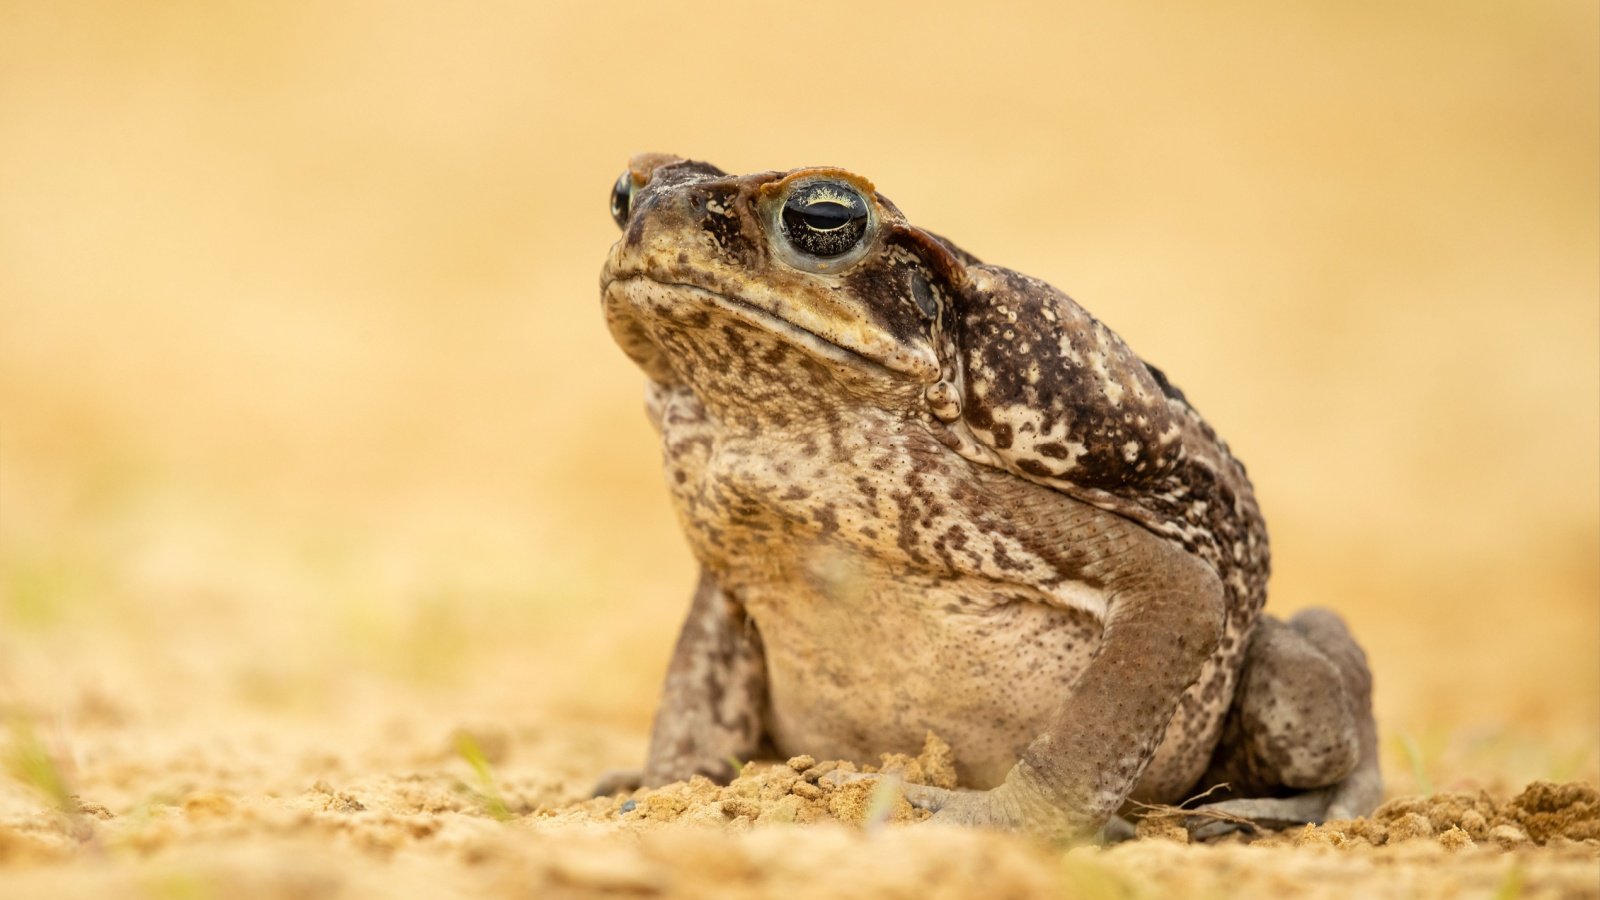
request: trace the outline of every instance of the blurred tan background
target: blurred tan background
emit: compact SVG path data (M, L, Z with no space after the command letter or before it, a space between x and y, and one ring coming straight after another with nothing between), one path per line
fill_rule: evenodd
M1323 603L1344 611L1371 653L1396 785L1593 776L1600 723L1600 270L1597 15L1594 3L1204 4L1204 10L1067 4L614 4L6 4L0 44L0 704L48 724L65 744L99 728L157 756L254 732L312 747L336 734L444 736L459 722L492 723L514 735L560 734L574 779L637 756L693 573L660 482L637 372L613 345L598 314L596 273L614 234L606 194L629 153L658 149L708 159L733 172L833 163L867 175L911 217L985 258L1046 278L1070 293L1171 374L1248 463L1273 532L1276 611Z

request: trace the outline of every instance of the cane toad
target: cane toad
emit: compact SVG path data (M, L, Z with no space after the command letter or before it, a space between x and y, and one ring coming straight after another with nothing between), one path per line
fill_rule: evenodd
M1072 838L1093 833L1130 801L1173 803L1225 782L1228 811L1287 823L1368 812L1381 793L1366 659L1335 614L1314 609L1284 622L1262 614L1269 568L1267 533L1244 468L1170 380L1075 302L1045 282L980 260L909 221L863 177L830 167L732 177L707 163L650 154L634 158L612 191L612 214L622 231L600 279L604 316L618 344L647 375L647 412L661 435L667 487L702 574L669 669L642 779L652 785L702 774L726 781L733 760L770 752L873 762L883 751L915 752L930 729L950 741L965 790L916 789L910 797L942 819Z

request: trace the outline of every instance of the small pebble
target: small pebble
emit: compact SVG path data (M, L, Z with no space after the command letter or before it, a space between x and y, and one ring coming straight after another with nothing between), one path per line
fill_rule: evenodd
M1488 837L1503 849L1510 849L1527 843L1529 839L1526 833L1520 828L1514 825L1506 824L1500 824L1489 830Z
M722 814L730 819L745 817L754 820L760 813L760 807L757 803L741 798L733 798L722 801L720 806Z
M618 814L625 814L634 810L638 805L636 801L632 799L628 799L619 809Z
M823 776L833 771L838 768L838 761L826 761L820 764L809 767L801 773L801 778L805 781L814 783Z
M764 824L779 823L792 823L798 820L801 808L800 798L788 795L766 809L760 816L760 822Z
M1421 838L1430 838L1434 836L1434 830L1429 819L1419 813L1411 812L1403 815L1389 824L1389 843L1396 843Z

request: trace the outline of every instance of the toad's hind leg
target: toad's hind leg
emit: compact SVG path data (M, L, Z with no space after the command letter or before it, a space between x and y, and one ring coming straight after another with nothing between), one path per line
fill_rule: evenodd
M1336 614L1322 608L1303 611L1286 622L1263 616L1251 638L1238 689L1210 768L1200 783L1201 789L1221 785L1226 799L1200 807L1203 811L1280 826L1369 814L1381 798L1382 786L1371 700L1372 682L1365 655ZM1191 818L1197 836L1204 837L1228 830L1216 816Z

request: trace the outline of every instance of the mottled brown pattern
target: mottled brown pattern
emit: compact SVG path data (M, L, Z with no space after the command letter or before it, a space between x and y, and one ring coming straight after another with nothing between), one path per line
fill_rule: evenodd
M649 376L648 409L662 436L667 485L703 577L658 716L647 774L653 781L722 768L709 754L768 740L782 753L869 760L886 751L915 752L930 728L951 742L963 784L991 789L942 799L941 818L1072 835L1095 829L1129 798L1175 802L1234 757L1217 743L1264 597L1269 564L1266 533L1243 468L1168 379L1065 295L1040 281L981 262L944 239L916 228L861 178L831 168L731 177L705 164L652 155L634 160L631 209L602 276L603 311L619 344ZM867 200L872 218L860 242L836 261L808 256L776 225L787 192L821 178ZM1235 716L1240 744L1279 754L1256 769L1287 768L1307 755L1254 709ZM1359 716L1340 667L1324 660L1297 676L1301 695ZM1273 703L1279 653L1253 667L1263 685L1250 696ZM1328 737L1327 755L1352 754L1348 730ZM1324 764L1327 785L1348 774Z

